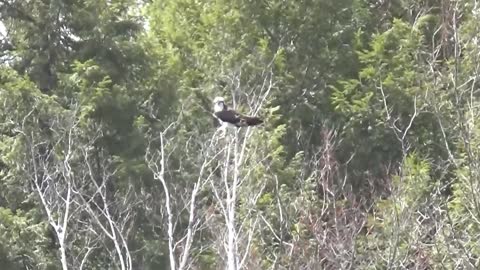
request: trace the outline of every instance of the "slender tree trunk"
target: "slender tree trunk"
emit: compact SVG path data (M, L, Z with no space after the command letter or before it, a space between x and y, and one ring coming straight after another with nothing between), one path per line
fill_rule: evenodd
M64 241L60 241L60 246L59 251L60 249L61 258L62 270L66 270L68 269L67 258L66 254L65 245Z

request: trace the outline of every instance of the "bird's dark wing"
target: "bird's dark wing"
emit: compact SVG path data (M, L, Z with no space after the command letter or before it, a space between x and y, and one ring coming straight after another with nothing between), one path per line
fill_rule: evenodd
M263 120L258 117L250 116L246 116L239 113L233 110L226 110L219 112L215 113L216 117L220 119L221 121L230 123L238 127L249 126L254 126L263 123Z
M254 126L263 123L263 120L258 117L250 116L242 116L242 121L240 122L244 122L247 126Z
M237 124L241 119L240 118L241 115L236 112L232 110L222 110L224 111L216 112L214 113L216 117L220 119L221 121L226 122L233 124Z

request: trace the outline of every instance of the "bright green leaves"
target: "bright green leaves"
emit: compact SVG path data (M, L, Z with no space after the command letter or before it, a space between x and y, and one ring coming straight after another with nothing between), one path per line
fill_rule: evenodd
M402 166L402 171L400 176L396 177L395 182L394 180L395 189L399 191L401 200L400 198L397 202L401 205L401 210L410 209L414 205L420 205L426 201L432 190L432 188L435 184L431 180L430 176L431 172L430 163L426 160L422 159L415 154L410 154L405 160Z
M341 88L332 87L334 91L331 97L333 106L335 110L349 117L354 117L362 115L368 112L370 99L372 98L373 94L372 92L364 94L362 90L362 86L358 80L349 80L340 82Z
M41 176L28 172L34 162L45 165L41 172L55 172L66 158L66 137L71 134L69 128L75 124L72 140L77 148L70 156L75 164L69 164L77 174L81 150L88 151L90 160L97 158L94 170L96 175L100 175L101 156L113 164L118 173L116 182L109 187L111 191L122 193L124 187L130 187L134 183L141 187L143 179L148 177L143 162L143 137L133 124L136 118L142 114L139 107L154 92L161 92L160 84L154 81L151 62L138 38L143 28L137 15L138 7L132 5L133 1L10 1L0 4L2 20L9 31L7 39L11 46L10 50L1 55L9 61L3 63L0 69L0 195L0 207L12 212L0 215L0 226L10 222L1 231L2 242L12 248L7 260L24 263L24 268L35 269L56 269L59 264L55 235L50 241L42 222L47 219L38 195L32 189L34 184L30 179ZM68 244L72 255L84 247L81 241L74 244ZM29 236L17 237L11 233L15 227ZM74 174L79 185L84 186L86 180ZM79 149L85 141L94 146L88 149ZM100 255L96 266L102 269L100 261L107 257ZM2 266L9 267L4 258L2 253ZM55 185L62 181L55 178ZM41 160L48 155L50 160ZM96 269L87 263L89 269Z
M109 77L92 59L83 63L79 62L75 62L73 66L73 73L63 80L65 85L67 96L83 105L79 108L83 111L80 114L90 118L94 113L99 111L103 106L114 105L114 86L111 79Z
M36 269L52 269L52 265L49 261L52 254L45 253L47 246L55 244L55 239L49 239L47 233L47 227L42 223L36 223L32 219L31 213L26 213L20 210L13 212L9 209L0 207L0 263L9 269L23 269L21 266L29 265L39 267Z
M417 257L410 255L421 250L427 254L432 251L428 250L428 243L436 241L435 236L430 234L429 222L435 222L437 212L429 207L433 202L438 203L435 186L430 179L431 170L429 162L416 154L411 154L405 158L401 167L401 171L395 176L391 187L389 197L385 199L379 199L368 218L367 226L369 231L365 238L362 237L358 247L359 252L368 254L368 250L374 250L374 258L371 260L377 263L377 267L392 267L392 265L400 265L402 259L409 261L413 263L417 263ZM384 257L390 258L384 261L379 258Z
M62 109L57 102L57 97L45 95L37 89L34 83L24 76L19 76L17 72L7 67L2 67L0 70L0 102L3 106L0 115L3 120L0 124L0 129L5 137L5 139L14 137L21 132L26 133L33 132L38 132L39 127L43 131L47 128L50 116L61 112Z
M390 28L382 33L374 35L366 47L362 42L362 32L357 33L357 54L361 67L356 78L341 80L332 86L331 102L336 113L345 119L345 133L347 140L345 144L347 148L350 142L354 145L362 144L355 151L358 158L363 160L372 158L378 162L398 162L401 157L398 138L395 134L398 130L403 131L410 125L412 117L422 119L426 116L417 116L415 112L426 106L426 99L427 89L421 86L426 77L425 72L429 67L422 63L424 46L422 34L413 27L400 20L394 20ZM425 134L423 130L415 130L415 135L425 140L429 134ZM368 147L363 147L365 140L369 141ZM359 164L372 165L359 160Z
M204 160L231 145L224 139L213 140L211 98L221 95L241 113L258 115L266 121L259 127L239 130L237 139L248 134L243 163L235 172L242 176L235 204L239 229L250 234L237 233L238 248L252 242L246 269L319 267L336 269L421 268L420 261L429 256L441 263L469 250L477 251L479 209L480 133L478 122L479 19L475 5L469 2L401 1L321 0L317 1L167 0L8 1L0 3L1 18L9 30L0 70L0 238L0 265L14 269L21 254L42 266L58 263L56 246L48 246L40 203L28 178L28 139L52 145L52 160L61 165L65 157L65 138L71 123L75 123L76 150L73 167L78 173L81 143L88 141L89 160L102 161L92 165L95 176L100 176L105 163L113 173L105 194L119 200L109 203L116 215L123 211L118 202L135 202L127 241L134 252L134 268L157 269L167 265L168 252L165 237L165 194L145 163L146 145L159 150L158 135L166 129L167 184L171 186L176 235L188 230L188 203ZM223 267L222 255L224 219L218 204L231 182L223 186L222 172L233 171L220 155L203 168L202 177L209 177L196 200L199 233L193 239L192 260L206 269ZM113 263L110 254L94 251L87 268L106 269ZM71 253L82 249L85 242L70 243ZM454 268L469 260L463 259L442 267ZM215 198L211 187L217 187L220 199ZM36 245L27 246L32 238Z
M59 120L64 112L64 110L57 101L57 97L53 96L48 96L37 89L34 83L24 76L19 76L16 71L3 66L0 70L0 104L3 104L0 114L1 123L0 124L0 165L0 196L6 205L14 209L21 208L29 211L32 207L32 197L26 196L25 191L30 189L30 183L24 177L25 169L22 165L24 155L27 150L27 144L32 142L27 139L27 137L35 138L36 143L51 139L52 135L50 128L55 122Z

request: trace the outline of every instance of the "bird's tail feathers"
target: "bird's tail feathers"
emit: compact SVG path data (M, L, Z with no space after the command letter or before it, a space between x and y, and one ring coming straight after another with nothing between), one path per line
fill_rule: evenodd
M245 121L249 127L250 126L258 125L264 122L263 121L263 120L258 117L245 117Z

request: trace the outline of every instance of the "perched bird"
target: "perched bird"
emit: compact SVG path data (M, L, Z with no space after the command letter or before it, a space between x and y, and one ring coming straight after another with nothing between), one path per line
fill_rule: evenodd
M213 102L214 106L214 115L219 121L221 125L224 130L225 135L227 125L228 126L241 127L250 126L254 126L263 123L263 120L258 117L252 116L246 116L239 113L234 110L228 108L223 97L215 97Z

